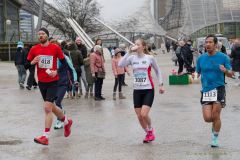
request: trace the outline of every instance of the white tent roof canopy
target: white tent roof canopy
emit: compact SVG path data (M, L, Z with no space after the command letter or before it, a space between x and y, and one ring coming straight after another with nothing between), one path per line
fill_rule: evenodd
M166 35L166 31L161 27L153 17L151 13L151 8L150 4L151 4L150 0L145 0L142 7L141 7L135 12L130 16L120 20L121 21L116 21L111 24L110 24L113 28L119 32L124 33L124 32L129 33L129 32L134 33L139 33L150 34L160 36L164 36ZM101 34L100 32L101 35L110 33L112 32L108 30L104 30Z

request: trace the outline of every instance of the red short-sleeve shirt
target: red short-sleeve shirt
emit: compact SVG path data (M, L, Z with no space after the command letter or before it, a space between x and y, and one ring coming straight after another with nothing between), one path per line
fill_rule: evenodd
M41 82L49 82L56 81L60 78L59 77L58 75L54 77L50 77L46 72L47 69L53 70L57 70L57 59L64 59L64 55L60 47L55 44L48 43L50 44L47 46L43 46L40 44L36 45L33 47L31 49L28 55L27 60L32 61L35 57L40 55L40 59L38 63L37 64L37 72L38 80Z

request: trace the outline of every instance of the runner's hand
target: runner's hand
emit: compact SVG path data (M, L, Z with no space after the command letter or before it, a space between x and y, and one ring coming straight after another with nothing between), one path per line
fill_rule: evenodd
M135 45L130 48L130 49L132 52L136 52L138 48L138 47L139 46Z
M159 93L162 94L166 91L165 90L163 86L160 86L159 89Z
M227 69L223 66L225 65L220 65L220 67L219 67L222 72L225 73L226 73Z
M33 65L39 62L40 58L40 56L36 56L31 62L32 66Z
M74 87L78 87L79 83L78 81L75 81L73 85Z
M138 47L139 46L133 45L132 44L129 48L129 52L127 53L131 53L130 54L137 51Z
M48 75L53 78L54 77L57 75L57 70L51 70L51 73Z

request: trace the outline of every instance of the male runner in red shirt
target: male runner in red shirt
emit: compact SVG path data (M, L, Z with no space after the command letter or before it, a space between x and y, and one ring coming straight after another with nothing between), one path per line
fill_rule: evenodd
M63 113L59 108L55 106L54 101L56 98L57 93L58 81L59 77L57 73L57 59L59 59L63 65L67 67L67 63L62 52L60 47L54 44L49 43L48 39L49 33L46 28L41 28L38 32L38 38L40 43L31 48L27 58L27 64L24 66L27 68L33 65L37 64L37 74L39 83L39 88L42 95L44 101L45 121L45 130L43 135L39 137L34 138L34 142L44 145L48 145L48 141L50 130L52 124L53 118L53 113L60 119L64 122L64 136L67 137L71 134L72 119L66 117Z

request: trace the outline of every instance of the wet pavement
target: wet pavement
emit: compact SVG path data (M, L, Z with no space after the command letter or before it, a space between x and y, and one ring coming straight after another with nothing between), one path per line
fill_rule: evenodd
M222 114L222 128L219 139L220 141L220 147L216 149L212 149L209 144L210 138L211 125L204 122L202 117L201 108L199 101L200 97L200 84L193 84L181 86L168 86L168 76L174 67L170 54L160 54L156 57L163 72L166 91L165 95L160 95L156 92L153 106L151 112L152 122L156 132L156 140L149 144L143 144L144 133L139 124L133 108L132 95L131 77L126 76L126 81L129 86L122 88L128 99L112 101L112 93L114 82L112 74L110 60L106 60L107 75L103 85L103 91L106 101L97 101L81 98L77 100L65 99L63 103L68 116L72 117L73 121L72 134L68 139L63 136L63 130L54 130L52 127L49 146L43 146L33 142L33 138L42 134L44 126L44 115L42 107L42 101L39 90L20 90L17 84L17 72L13 63L4 62L0 62L0 123L1 127L0 136L0 160L81 160L169 160L231 160L238 160L240 152L240 136L239 132L240 120L240 108L239 91L240 87L235 87L233 79L227 79L227 105Z

